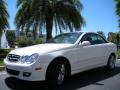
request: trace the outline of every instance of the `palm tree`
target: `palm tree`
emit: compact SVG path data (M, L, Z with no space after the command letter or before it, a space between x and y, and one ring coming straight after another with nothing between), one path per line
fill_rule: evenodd
M59 29L62 33L62 30L69 29L71 31L76 30L80 30L81 27L84 23L83 17L81 15L80 11L81 11L83 7L79 0L19 0L17 1L18 11L15 18L15 23L18 29L24 31L22 30L27 30L32 29L35 36L37 31L38 30L42 30L46 29L46 34L47 38L45 39L49 40L52 36L53 25L54 26L56 26L56 31L59 26Z
M1 33L3 29L4 31L4 29L9 27L9 24L7 19L9 16L9 15L6 9L6 5L5 0L0 0L0 33Z
M119 28L120 26L120 0L115 0L116 4L116 13L119 19L118 21L119 23Z

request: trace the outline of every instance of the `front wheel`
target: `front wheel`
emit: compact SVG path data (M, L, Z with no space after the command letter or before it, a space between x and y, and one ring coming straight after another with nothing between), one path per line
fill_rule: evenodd
M112 70L115 69L116 59L114 55L111 55L108 60L107 67L108 70Z
M53 62L48 68L47 75L47 77L46 77L49 84L52 85L57 86L61 86L65 80L66 76L67 76L66 65L64 62L65 61L57 61Z

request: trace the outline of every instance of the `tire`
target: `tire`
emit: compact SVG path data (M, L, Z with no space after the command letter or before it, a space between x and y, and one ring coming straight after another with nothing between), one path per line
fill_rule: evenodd
M48 68L46 78L49 85L54 86L61 86L64 82L67 76L67 69L66 68L67 66L64 61L56 60L57 61L53 61Z
M110 55L109 60L108 58L107 69L110 70L114 70L115 68L116 59L114 55Z

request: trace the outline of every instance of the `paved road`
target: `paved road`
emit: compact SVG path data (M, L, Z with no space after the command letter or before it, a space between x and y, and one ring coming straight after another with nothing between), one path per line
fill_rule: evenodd
M54 89L59 90L120 90L120 62L117 62L116 69L114 71L110 72L107 71L103 68L99 68L85 72L72 76L62 87L56 88ZM11 77L4 72L0 72L0 90L54 90L49 87L48 89L48 87L46 83L47 82L29 82L21 81Z

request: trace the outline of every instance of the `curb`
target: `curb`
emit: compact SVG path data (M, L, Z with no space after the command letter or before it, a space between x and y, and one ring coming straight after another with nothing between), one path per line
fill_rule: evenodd
M0 66L0 71L3 71L5 68L5 66Z
M117 59L117 63L120 63L120 59Z

